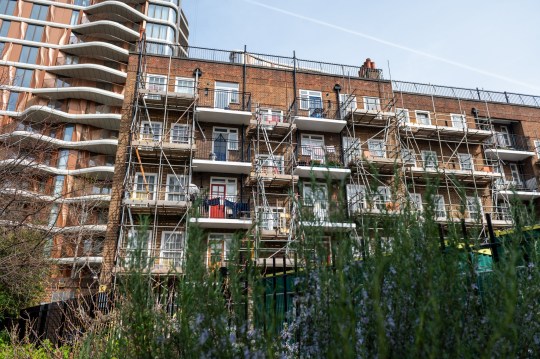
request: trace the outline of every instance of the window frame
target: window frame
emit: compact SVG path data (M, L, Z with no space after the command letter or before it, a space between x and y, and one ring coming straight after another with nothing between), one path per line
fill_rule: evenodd
M160 247L160 251L159 262L160 265L166 265L172 268L179 268L183 266L184 257L186 244L185 241L186 237L185 232L177 231L162 231ZM174 241L175 249L167 248L167 235L169 235L169 239L173 235L176 237Z
M140 140L145 141L159 142L162 140L163 132L163 127L161 122L155 121L142 121L140 127L139 136ZM150 129L147 133L146 130L145 132L146 128ZM156 135L156 126L158 133Z
M438 162L437 153L436 151L428 150L422 150L421 153L422 160L422 164L424 169L437 169L438 167Z
M432 125L432 121L430 116L430 112L429 111L421 110L415 110L415 116L416 124L419 125L430 126ZM419 118L419 115L427 115L427 117L426 118L428 123L422 123Z
M445 219L447 218L447 214L446 209L444 196L442 195L437 194L433 196L434 204L434 212L437 219ZM442 213L443 214L442 216L438 215Z
M45 27L41 25L29 24L28 25L25 32L24 40L37 42L41 42L43 35L44 29ZM39 35L36 39L36 33L39 32ZM29 34L33 36L29 38L28 39Z
M20 68L16 67L15 74L13 80L13 86L18 87L26 88L30 88L32 83L34 73L34 69Z
M18 62L29 64L36 64L37 59L39 51L39 47L32 46L22 45L21 50L21 52L19 56ZM32 61L28 60L32 59Z
M377 97L365 96L363 98L364 109L368 111L376 111L378 112L382 110L380 100L381 99Z
M42 21L47 21L47 19L49 11L50 6L34 3L31 10L30 19ZM35 9L37 13L33 13L35 12Z
M21 92L15 91L10 91L9 98L8 96L8 101L6 105L6 111L15 112L17 112L20 93Z
M229 260L230 256L230 249L232 242L233 238L232 234L228 233L209 233L207 240L207 254L206 263L208 267L213 267L219 264L220 267ZM220 261L214 261L214 257L216 257L212 249L211 242L221 244L221 249L219 253Z
M451 122L452 127L457 129L461 129L463 130L467 129L467 125L466 116L462 114L450 114ZM459 120L456 121L455 119L458 118L459 116ZM458 124L460 125L455 125Z
M238 83L222 81L214 81L214 108L227 109L230 107L230 104L240 104L240 84ZM222 94L222 96L217 96L218 94ZM223 104L219 102L224 100Z
M195 79L193 78L181 77L176 77L175 80L175 93L179 93L193 96L195 93ZM182 82L180 81L189 82L192 84L189 86L179 86L179 82Z
M17 0L9 0L3 4L0 3L0 14L9 16L13 15L17 4Z
M473 157L471 154L467 153L458 153L458 161L460 166L460 170L467 171L474 171L474 168ZM467 157L468 158L465 162L463 159ZM467 164L468 161L468 166Z
M144 176L143 176L142 172L136 172L134 177L133 186L133 190L132 199L137 200L145 200L152 201L157 199L158 189L158 173L144 173ZM153 177L154 179L154 183L149 183L146 179L141 183L137 180L141 177ZM138 187L140 183L142 186L146 186L150 189L151 185L152 187L153 191L139 190Z
M410 114L408 109L402 108L396 108L396 117L398 121L398 124L403 125L407 125L411 123L410 118Z
M370 155L375 158L386 158L387 154L385 141L381 139L376 139L370 138L372 139L368 139L367 144Z
M187 200L188 190L188 180L187 176L171 174L167 174L166 180L165 193L165 200L173 202L181 202ZM178 187L181 189L178 191L171 191L171 187ZM178 180L178 183L171 184L171 179ZM178 199L174 198L176 196L178 196ZM182 186L185 188L182 190ZM168 197L173 196L173 198Z
M2 19L2 23L0 26L0 36L4 37L8 37L9 30L11 26L12 22L12 21L4 19Z
M299 90L300 108L302 110L321 109L323 108L322 93L321 91L307 90L301 89ZM320 107L311 107L311 102L310 98L312 97L314 98L318 97L320 101Z

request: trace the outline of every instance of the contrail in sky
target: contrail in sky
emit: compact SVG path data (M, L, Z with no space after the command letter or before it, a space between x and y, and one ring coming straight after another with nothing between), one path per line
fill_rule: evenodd
M422 51L393 42L360 32L336 25L320 20L295 13L269 5L261 3L255 0L242 0L245 2L284 14L293 17L307 21L330 28L357 36L376 42L399 49L422 56L458 67L464 69L491 77L499 79L507 82L526 87L536 90L540 90L540 87L539 87L504 76L474 67Z

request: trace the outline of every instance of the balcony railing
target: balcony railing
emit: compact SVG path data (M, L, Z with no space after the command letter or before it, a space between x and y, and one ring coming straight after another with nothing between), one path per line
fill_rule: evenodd
M225 90L205 88L198 89L199 99L198 106L203 107L227 110L252 112L251 93L234 90Z
M290 112L291 110L293 116L307 117L315 119L338 119L339 109L337 103L327 100L323 101L322 98L317 98L299 97L294 100L290 107Z
M243 141L229 140L222 136L219 136L212 140L196 140L196 146L195 159L235 162L250 162L251 158L249 145L244 143Z
M241 196L221 194L211 194L195 201L197 204L197 209L200 217L218 219L251 219L252 214L251 213L252 205L249 196Z
M139 201L153 201L186 202L190 200L189 191L187 186L179 181L175 181L167 184L157 185L153 183L128 183L126 190L126 197L134 202Z
M319 199L315 198L304 197L299 199L301 210L301 220L309 222L341 222L348 221L347 210L336 201L330 201L324 198Z
M538 184L539 182L537 177L533 175L520 174L519 178L507 179L501 179L496 182L495 185L498 190L518 191L531 192L538 192L539 188Z
M491 145L499 149L505 149L510 150L531 152L533 149L531 145L531 139L528 137L519 135L511 134L500 132L495 132L494 136L487 141L488 145Z
M496 168L494 164L488 164L482 159L472 157L464 157L460 159L456 156L449 157L445 156L435 155L433 156L429 154L424 155L414 154L409 154L407 158L403 159L404 163L409 163L416 168L420 168L428 170L439 170L462 171L467 171L471 172L475 171L495 173Z
M94 156L91 156L87 158L83 158L76 161L76 169L79 169L105 166L106 167L113 167L115 163L115 159L114 156L98 155Z
M324 166L340 168L344 166L341 157L341 149L339 146L329 145L300 145L297 149L298 156L297 165L300 166Z
M138 134L134 134L134 140L153 142L161 142L175 144L183 144L190 145L193 141L193 134L189 125L170 125L173 126L163 129L161 127L161 123L156 122L153 127L146 124L140 125Z

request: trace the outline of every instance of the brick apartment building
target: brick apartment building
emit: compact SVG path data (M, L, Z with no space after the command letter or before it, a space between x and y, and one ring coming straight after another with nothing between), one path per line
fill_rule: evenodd
M167 54L168 45L187 46L188 26L179 0L157 1L135 0L125 1L103 0L1 0L0 6L0 170L2 174L0 197L4 205L0 214L0 225L36 229L45 234L48 251L56 270L47 289L49 299L53 301L96 290L102 262L102 250L106 229L122 108L124 98L129 51L144 32L154 42L150 51Z
M134 236L144 227L143 246L153 272L161 275L182 268L188 223L196 223L204 230L207 252L204 260L210 267L227 262L232 236L239 233L249 245L248 257L262 266L275 260L278 265L290 266L294 242L302 235L302 228L317 227L324 230L328 244L336 231L357 236L366 216L391 214L410 206L420 214L427 205L426 185L437 179L438 186L432 200L437 221L445 225L462 222L477 229L481 238L488 213L495 228L509 228L514 223L508 206L514 198L535 204L540 194L538 187L540 144L537 138L540 98L535 96L428 85L387 80L371 60L367 59L362 66L349 66L237 51L227 51L190 47L162 56L151 55L152 42L142 42L136 52L130 54L104 255L103 281L108 282L110 274L123 271L134 252ZM151 219L145 226L140 222L143 217Z

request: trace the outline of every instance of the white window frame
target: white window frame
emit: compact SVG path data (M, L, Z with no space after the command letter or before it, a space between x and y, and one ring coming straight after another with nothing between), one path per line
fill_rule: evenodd
M257 157L257 165L263 170L265 174L269 175L278 174L284 174L284 156L280 155L259 154Z
M225 185L226 189L225 190L225 198L231 201L237 201L238 194L238 190L237 179L232 177L211 177L210 182L210 191L213 184L220 185L220 184ZM234 191L229 191L229 189L231 189L234 188ZM233 194L230 193L235 193Z
M468 128L467 127L467 125L466 116L461 114L450 114L451 121L452 125L453 128L464 129Z
M368 143L368 149L370 153L371 156L377 158L386 158L386 144L384 140L380 139L369 139L367 145Z
M137 246L133 246L134 242L133 238L140 233L136 230L132 229L127 232L127 234L124 238L128 240L125 244L125 260L123 264L130 265L133 259L133 254L132 253L138 249ZM146 241L146 248L141 248L141 255L144 256L144 252L146 252L146 258L143 258L147 261L147 265L149 265L151 259L153 238L153 234L151 230L146 230L146 234L148 237Z
M435 195L433 196L434 204L434 209L435 215L437 219L443 219L447 218L447 214L446 212L444 196L442 195Z
M161 99L161 95L157 94L153 94L150 92L167 92L167 76L163 75L153 74L146 74L146 83L149 94L146 94L146 99L158 100ZM156 80L159 79L160 81L159 83L150 80ZM162 84L161 80L164 80Z
M480 218L483 216L483 211L482 206L478 198L474 196L466 196L466 206L468 214L467 212L467 218L473 219Z
M227 143L227 150L230 151L235 151L239 150L239 133L238 129L234 128L220 127L213 127L212 148L212 152L214 152L214 142L221 134ZM228 158L228 152L227 153L227 160Z
M404 164L409 164L413 166L414 167L416 167L416 155L415 151L407 148L402 148L401 151L401 155L403 163Z
M343 118L347 116L349 114L354 112L357 108L357 99L356 95L343 94L339 94L340 104L341 117ZM346 104L348 104L344 107L342 107Z
M511 178L512 178L511 182L513 186L519 187L523 187L524 185L524 181L523 176L520 170L520 169L516 163L509 163L509 167L511 172Z
M312 109L311 104L310 98L313 97L318 97L320 101L321 110L323 108L322 93L321 91L305 90L301 89L299 90L300 100L300 109L303 110L308 110ZM313 108L313 109L317 109L317 107Z
M162 137L163 129L161 122L153 121L142 121L140 128L140 140L157 142L161 141Z
M376 97L372 97L364 96L363 99L364 109L370 111L381 111L381 109L380 98Z
M225 262L230 259L230 248L232 244L232 238L233 240L232 234L228 233L211 233L208 235L207 250L207 254L206 263L208 267L212 266L217 264L217 262L213 263L211 262L212 258L211 246L211 242L216 242L221 244L221 249L220 254L221 258L219 262L219 266L223 266Z
M343 137L343 141L344 155L345 164L349 164L351 162L361 158L362 153L361 150L361 146L360 139L355 137Z
M240 102L239 96L240 92L238 83L227 82L223 81L215 81L214 88L214 108L228 109L230 104L239 104ZM217 97L219 93L224 97ZM219 103L224 100L223 104Z
M420 193L409 193L409 198L412 211L413 210L419 212L423 212L423 206L422 197Z
M350 214L359 212L368 208L367 198L366 191L366 185L347 184L346 187L347 197L347 201Z
M191 78L180 77L176 77L175 82L175 92L178 93L189 95L194 95L195 91L195 79ZM187 84L181 86L180 83L182 82L186 82Z
M325 142L324 135L302 134L301 139L301 152L303 156L310 156L311 160L315 160L324 161L325 157Z
M417 110L415 111L415 115L416 123L419 125L423 125L428 126L432 125L432 123L429 111ZM420 120L419 115L427 115L427 122L429 123L424 123Z
M540 159L540 140L534 140L535 151L538 159Z
M133 189L133 193L132 198L135 200L149 200L151 201L157 199L157 188L158 186L157 181L158 177L157 173L144 173L144 179L141 185L149 188L142 190L138 190L138 185L140 184L138 180L139 178L143 178L143 174L140 172L136 172L134 178ZM155 182L151 184L146 180L146 177L153 177ZM153 185L153 191L148 190Z
M191 126L186 124L172 124L170 132L170 142L176 144L190 144L191 142ZM181 134L184 133L184 135ZM179 130L182 129L181 131Z
M327 221L329 212L328 189L324 184L318 184L314 186L305 184L302 189L304 199L304 203L308 205L313 208L313 213L318 220L323 221Z
M260 108L259 111L259 115L262 121L269 123L283 123L284 119L283 112L284 111L280 110L269 108Z
M167 201L179 202L180 201L186 201L188 192L188 181L187 176L182 175L168 174L166 181L166 192L165 190L166 195L165 197ZM180 187L180 191L170 191L175 187ZM172 180L180 182L177 184L171 184ZM174 198L177 197L179 198Z
M474 167L473 158L471 154L465 153L458 153L458 159L460 167L461 170L466 171L474 171Z
M163 231L161 236L160 253L159 261L160 265L164 265L173 268L179 268L183 265L185 245L185 233L177 231ZM174 244L176 248L168 248L167 238L172 238L170 237L175 236L174 240Z
M424 169L437 169L438 167L438 163L437 154L435 151L427 150L422 150L421 152L422 160L422 164Z
M408 109L400 108L396 108L396 116L399 125L406 125L410 124L410 116L409 111Z
M281 232L285 231L287 229L286 216L286 211L285 207L266 207L258 206L257 211L261 217L261 225L263 230L269 230L273 231L277 229Z
M384 211L386 208L386 204L390 202L391 200L391 194L390 187L388 186L378 186L377 189L376 193L374 193L373 203L374 203L376 209L380 211Z

